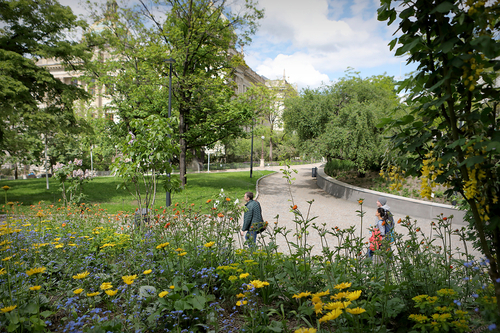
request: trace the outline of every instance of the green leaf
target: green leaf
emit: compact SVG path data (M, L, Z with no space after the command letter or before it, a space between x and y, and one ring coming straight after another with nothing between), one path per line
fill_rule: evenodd
M38 313L38 305L35 303L29 303L24 310L26 312L32 314Z
M459 39L455 37L445 42L441 45L441 49L444 53L448 53L459 40Z
M433 14L437 12L442 13L446 13L453 9L457 8L453 3L449 2L442 2L436 7L432 10L430 14Z
M202 310L204 309L206 301L205 297L204 297L200 295L195 295L191 301L192 304L195 309Z
M46 318L53 314L54 312L46 310L46 311L41 312L40 315L45 318Z

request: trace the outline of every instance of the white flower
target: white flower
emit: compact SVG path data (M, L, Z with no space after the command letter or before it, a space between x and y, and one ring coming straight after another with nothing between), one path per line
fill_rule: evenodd
M221 192L224 192L224 190L225 189L221 188Z
M236 204L239 204L239 199L237 199L233 202Z

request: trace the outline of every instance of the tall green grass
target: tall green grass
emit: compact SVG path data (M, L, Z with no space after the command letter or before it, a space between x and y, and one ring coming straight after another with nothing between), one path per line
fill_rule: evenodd
M261 177L274 171L254 171L251 179L247 170L241 172L201 173L187 175L188 182L184 190L171 196L172 203L185 202L198 204L216 196L223 189L228 196L242 198L245 192L250 191L255 192L256 181ZM87 197L86 203L91 204L97 203L111 214L120 211L134 211L138 206L132 195L125 189L116 189L122 182L121 178L111 177L97 177L85 184L84 193ZM55 178L49 178L49 189L46 189L46 179L10 180L0 180L0 188L7 185L11 188L7 191L8 201L19 202L24 207L42 202L57 205L61 204L62 198L60 186ZM154 208L165 206L166 194L163 188L159 185ZM0 205L4 204L4 191L0 189ZM134 187L129 187L132 191Z

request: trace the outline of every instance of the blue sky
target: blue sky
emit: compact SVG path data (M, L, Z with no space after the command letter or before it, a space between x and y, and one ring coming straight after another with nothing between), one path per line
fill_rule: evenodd
M398 78L416 69L415 65L407 66L404 58L394 56L394 51L390 51L388 44L393 38L393 34L398 27L394 24L388 28L387 22L378 22L377 17L378 0L259 0L259 8L265 8L265 17L260 22L260 27L253 39L252 43L244 49L245 59L248 65L259 74L271 79L282 78L284 73L288 81L300 89L308 87L315 88L343 77L347 68L352 68L363 77L385 74ZM75 14L85 14L85 10L79 4L79 0L60 0L61 4L71 6Z

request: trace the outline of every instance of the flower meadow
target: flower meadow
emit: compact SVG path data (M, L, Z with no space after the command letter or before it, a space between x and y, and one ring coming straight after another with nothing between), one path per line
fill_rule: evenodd
M438 216L433 224L434 235L430 237L421 232L417 222L408 218L398 221L393 244L383 244L373 260L365 256L367 245L361 233L362 226L345 229L316 224L301 212L309 209L292 203L290 208L295 217L293 231L281 226L279 219L270 223L255 247L247 247L238 236L243 209L237 199L227 197L222 190L217 198L208 199L202 206L182 202L154 211L146 219L131 213L108 214L98 205L74 204L67 207L41 204L31 206L28 212L12 202L2 207L6 217L0 223L0 331L13 332L343 332L470 332L477 328L489 331L496 331L496 299L487 272L488 262L453 249L449 240L452 234L459 234L465 242L467 229L451 229L451 217ZM321 244L309 244L308 235L314 232L321 236ZM278 248L275 240L279 234L287 239L287 248ZM312 245L321 247L322 255L312 255ZM360 199L360 221L362 225L364 200Z

